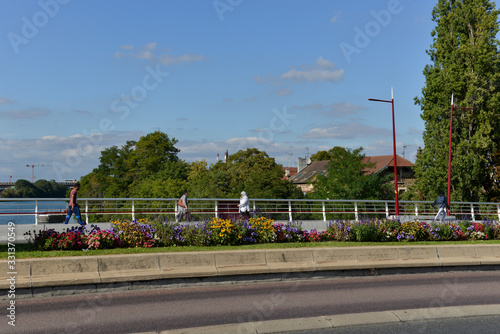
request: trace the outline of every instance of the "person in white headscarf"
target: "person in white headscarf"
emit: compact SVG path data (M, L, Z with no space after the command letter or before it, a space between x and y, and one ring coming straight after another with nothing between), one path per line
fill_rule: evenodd
M240 202L238 206L239 208L239 213L241 219L242 215L244 218L248 220L250 215L249 199L245 191L242 191L241 194L240 198Z

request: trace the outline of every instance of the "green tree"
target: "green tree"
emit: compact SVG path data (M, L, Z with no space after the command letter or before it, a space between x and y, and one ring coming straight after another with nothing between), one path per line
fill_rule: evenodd
M246 191L248 195L257 198L298 198L302 197L300 191L292 184L288 181L283 179L283 173L282 166L276 163L274 158L270 157L266 153L255 148L249 148L245 150L241 150L234 154L229 156L225 165L230 176L229 194L233 197L239 198L241 191Z
M177 154L181 151L174 146L178 141L174 138L170 139L167 134L159 131L155 131L140 138L138 142L134 143L134 148L130 152L126 160L128 166L128 170L137 172L139 175L148 176L157 172L164 168L165 163L178 160Z
M312 160L310 161L318 161L331 160L332 158L333 157L346 153L346 149L342 147L336 146L331 149L327 151L319 151L311 155L310 159Z
M314 182L314 190L309 196L313 198L346 199L392 199L392 193L388 181L390 176L384 177L379 174L367 174L364 169L373 167L374 163L370 164L362 163L365 156L363 153L362 155L363 147L353 150L336 148L329 156L329 162L327 172L317 176Z
M196 161L190 164L189 169L188 182L189 186L188 189L192 198L226 198L231 197L230 192L230 176L227 170L227 165L221 161L208 167L207 161L203 160L204 161Z
M432 199L447 188L448 153L450 118L450 100L453 92L455 105L459 107L472 107L473 109L454 109L453 117L451 180L451 200L460 201L484 201L493 184L491 169L494 165L493 154L497 149L500 131L500 119L498 113L500 102L499 42L496 38L498 31L498 12L492 2L485 0L439 0L432 13L432 19L438 24L432 32L433 43L428 51L432 64L425 66L424 73L427 82L422 90L422 97L415 99L416 104L420 106L422 111L421 116L425 123L423 138L425 146L414 166L416 177L415 191L423 198Z
M8 189L4 189L1 193L0 191L0 198L17 198L21 197L18 192L18 191L13 188L6 188Z
M177 189L177 194L183 184L173 180L187 180L187 165L178 159L177 154L179 150L174 146L178 141L174 138L170 139L167 134L157 131L141 137L138 141L129 141L121 147L113 146L102 151L99 166L81 179L81 197L88 197L159 197L166 197Z
M63 185L57 184L55 180L52 180L48 181L44 179L39 179L41 180L37 180L34 184L40 191L40 193L39 197L48 198L57 198L66 197L67 187Z
M29 181L22 179L20 179L15 182L15 188L21 198L35 198L40 197L41 193L42 193L39 188L37 188L34 184Z
M265 153L255 148L250 148L245 150L241 150L227 158L226 162L219 162L208 167L206 161L196 162L190 165L189 179L189 184L190 196L195 197L226 198L239 198L241 191L246 191L249 196L255 198L301 198L302 194L295 186L288 181L283 179L283 172L281 166L275 162L274 158L270 157Z
M120 148L114 146L105 149L101 152L100 163L98 167L94 169L91 173L86 175L81 178L81 184L80 197L108 198L119 197L128 197L128 188L132 180L126 176L132 173L128 170L126 161L135 144L135 141L128 141L125 145Z
M493 159L494 163L492 167L490 169L491 174L493 178L493 185L490 191L489 196L489 200L495 202L500 202L500 149L496 149L498 150L493 154Z
M179 195L187 186L187 180L188 170L187 163L181 160L175 161L167 161L163 163L163 168L157 172L152 174L148 177L136 181L130 186L129 195L130 197L143 198L174 198L179 197Z

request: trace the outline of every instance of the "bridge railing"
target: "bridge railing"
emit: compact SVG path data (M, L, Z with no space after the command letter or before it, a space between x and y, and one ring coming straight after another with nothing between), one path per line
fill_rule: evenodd
M321 220L326 221L338 219L361 220L373 218L389 218L395 215L395 200L340 200L314 199L250 199L250 206L255 215L268 217L277 220ZM87 223L110 221L117 219L156 218L162 220L173 221L178 210L177 198L82 198L78 200L83 218ZM44 215L52 215L65 216L69 199L53 198L2 198L0 202L0 222L13 217L32 217L35 224L39 223L40 217ZM205 198L194 198L189 200L189 210L195 220L205 220L213 217L228 218L234 218L238 216L239 199ZM488 219L493 220L500 220L500 203L472 202L452 202L450 215L455 215L456 219L479 220ZM437 209L432 207L432 201L399 201L399 215L424 219L432 217L436 214Z

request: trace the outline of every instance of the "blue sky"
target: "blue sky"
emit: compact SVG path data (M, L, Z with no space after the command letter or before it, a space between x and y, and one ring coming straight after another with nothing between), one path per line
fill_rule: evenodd
M437 1L387 0L360 1L320 0L206 0L192 1L170 0L133 1L57 0L23 1L7 0L2 2L0 14L0 121L2 125L0 137L0 181L30 179L32 170L25 165L44 165L35 167L35 179L78 179L99 165L100 151L113 145L120 146L158 129L177 139L180 158L190 162L205 159L209 164L215 162L217 153L222 157L227 149L230 154L248 147L256 147L286 166L297 166L297 158L336 146L355 148L362 146L366 155L392 155L392 120L390 103L370 102L369 98L391 100L391 86L394 90L397 153L414 162L417 147L423 146L422 135L424 124L413 98L420 95L425 82L422 70L430 61L426 51L432 43L431 32L435 25L431 18L431 12Z

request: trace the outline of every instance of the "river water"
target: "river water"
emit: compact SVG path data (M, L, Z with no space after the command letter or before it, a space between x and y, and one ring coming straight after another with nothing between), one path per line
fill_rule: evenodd
M67 212L67 201L37 201L39 202L29 201L17 201L13 202L5 201L0 201L0 225L5 225L12 221L16 224L35 224L35 216L34 214L37 203L38 207L38 215L42 214L45 212L59 212L63 213Z

